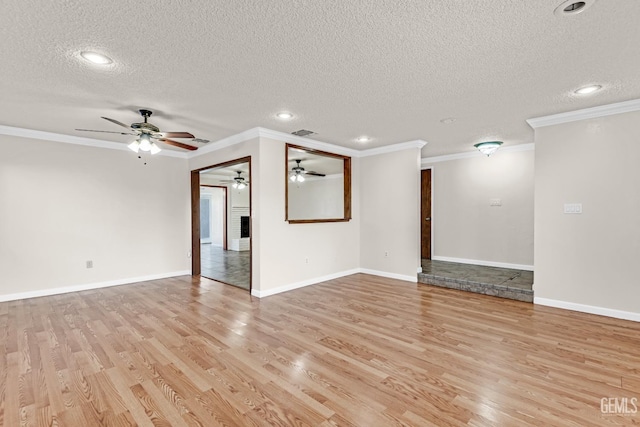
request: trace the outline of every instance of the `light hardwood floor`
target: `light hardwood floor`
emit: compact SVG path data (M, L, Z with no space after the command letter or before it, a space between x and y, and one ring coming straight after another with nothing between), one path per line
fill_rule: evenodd
M261 426L265 425L354 426L565 426L639 425L640 415L602 415L601 398L640 398L640 324L539 306L531 304L360 274L262 299L252 298L244 290L210 281L184 277L0 304L0 424L6 426L91 426L95 425L186 426Z

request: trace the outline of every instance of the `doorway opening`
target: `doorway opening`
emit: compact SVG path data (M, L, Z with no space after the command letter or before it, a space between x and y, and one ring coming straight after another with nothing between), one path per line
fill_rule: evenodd
M192 197L192 274L204 277L251 291L252 250L251 227L251 157L246 157L192 171L191 175Z
M432 169L421 170L421 216L421 259L431 260L432 256Z

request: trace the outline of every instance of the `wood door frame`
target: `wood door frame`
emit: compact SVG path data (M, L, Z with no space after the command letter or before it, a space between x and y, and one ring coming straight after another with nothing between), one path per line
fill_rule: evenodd
M224 203L225 209L224 207L223 226L223 250L228 250L227 233L228 209L228 200L227 196L228 188L225 186L212 185L204 184L200 184L200 187L219 188L223 190Z
M434 207L434 166L427 166L425 167L421 167L420 172L420 235L420 259L422 259L422 223L424 220L424 216L422 210L422 174L424 170L430 170L431 172L430 176L431 196L431 211L430 216L431 220L430 245L430 259L433 259L434 245L433 215Z
M192 250L192 276L201 276L201 270L200 231L200 211L199 207L200 191L200 172L209 169L230 166L247 162L249 166L248 181L251 182L251 175L252 171L251 162L251 156L244 157L212 165L190 171L191 181L191 232L192 242L191 246ZM250 295L252 291L253 255L253 233L252 226L253 216L252 189L252 185L248 185L249 190L250 236L249 291Z

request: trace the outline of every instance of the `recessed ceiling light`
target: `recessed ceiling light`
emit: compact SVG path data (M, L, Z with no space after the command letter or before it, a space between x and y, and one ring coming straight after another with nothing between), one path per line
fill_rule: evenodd
M588 8L593 4L595 0L585 0L581 1L571 0L567 0L562 3L554 10L554 14L558 16L576 15L582 12Z
M356 141L360 143L364 143L370 141L370 138L366 136L361 136L356 139Z
M450 118L446 118L439 121L444 124L448 124L452 123L456 121L456 119L452 117L448 117Z
M601 89L603 87L600 85L588 85L575 90L574 94L575 93L579 95L586 95L591 94Z
M287 120L293 118L293 114L289 112L281 112L276 114L276 117L280 119Z
M99 53L91 51L84 51L79 54L84 58L84 59L94 64L103 65L111 64L113 62L111 58Z

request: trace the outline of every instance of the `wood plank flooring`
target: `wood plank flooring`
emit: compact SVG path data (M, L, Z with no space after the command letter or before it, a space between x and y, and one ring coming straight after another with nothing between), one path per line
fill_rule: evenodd
M322 426L565 426L640 425L640 414L602 414L601 398L640 398L640 324L362 274L358 274L262 299L252 298L243 290L211 281L182 277L63 295L0 303L0 425L7 426Z

